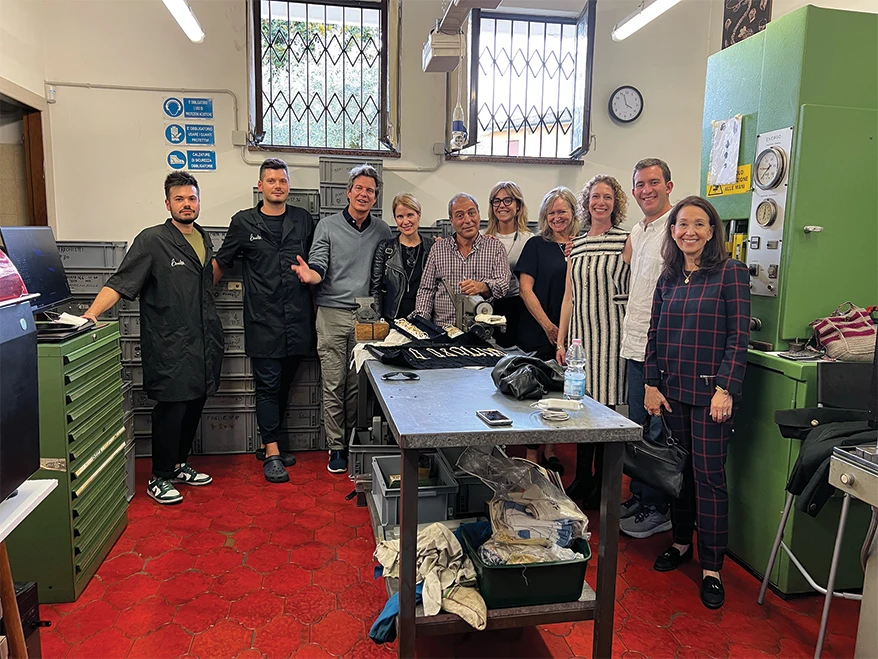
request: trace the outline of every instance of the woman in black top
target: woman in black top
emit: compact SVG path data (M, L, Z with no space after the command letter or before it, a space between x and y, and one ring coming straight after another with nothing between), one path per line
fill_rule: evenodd
M528 312L522 314L518 333L519 347L544 360L554 359L567 273L565 247L579 232L579 222L576 212L576 198L570 190L564 187L558 187L547 193L542 201L539 212L539 234L525 244L514 271L520 282L520 294ZM546 444L543 451L546 467L563 474L563 467L554 453L553 446ZM538 446L528 445L527 450L527 459L537 462Z
M414 311L415 302L424 266L433 241L423 241L418 232L421 213L421 205L411 194L403 193L395 197L392 202L393 214L400 234L396 237L380 242L374 254L370 290L374 300L379 317L389 320L406 317Z

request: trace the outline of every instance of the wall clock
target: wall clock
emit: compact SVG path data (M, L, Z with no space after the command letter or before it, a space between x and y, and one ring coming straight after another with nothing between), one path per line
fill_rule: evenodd
M640 117L642 113L644 105L643 97L640 91L634 87L629 85L623 85L618 88L611 94L608 104L608 110L611 117L614 121L625 124L631 123Z

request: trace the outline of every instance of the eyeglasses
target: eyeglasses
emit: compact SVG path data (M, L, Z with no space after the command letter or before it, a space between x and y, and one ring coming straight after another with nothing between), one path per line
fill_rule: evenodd
M461 211L455 212L452 218L459 221L464 219L465 217L474 218L478 218L479 216L478 210L474 208L470 208L467 212Z
M491 200L491 206L496 208L500 206L501 204L507 207L511 207L516 200L513 197L497 198L496 197Z

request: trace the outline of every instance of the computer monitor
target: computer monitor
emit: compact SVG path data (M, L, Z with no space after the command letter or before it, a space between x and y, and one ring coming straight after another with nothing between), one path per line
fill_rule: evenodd
M5 252L16 268L30 293L37 293L41 295L31 302L34 312L43 311L71 299L71 293L51 227L0 227L0 234Z

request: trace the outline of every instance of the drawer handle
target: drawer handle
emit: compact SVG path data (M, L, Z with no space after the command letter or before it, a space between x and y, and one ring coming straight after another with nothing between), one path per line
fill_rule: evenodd
M849 486L853 485L855 481L855 476L851 473L844 472L839 477L842 484Z

